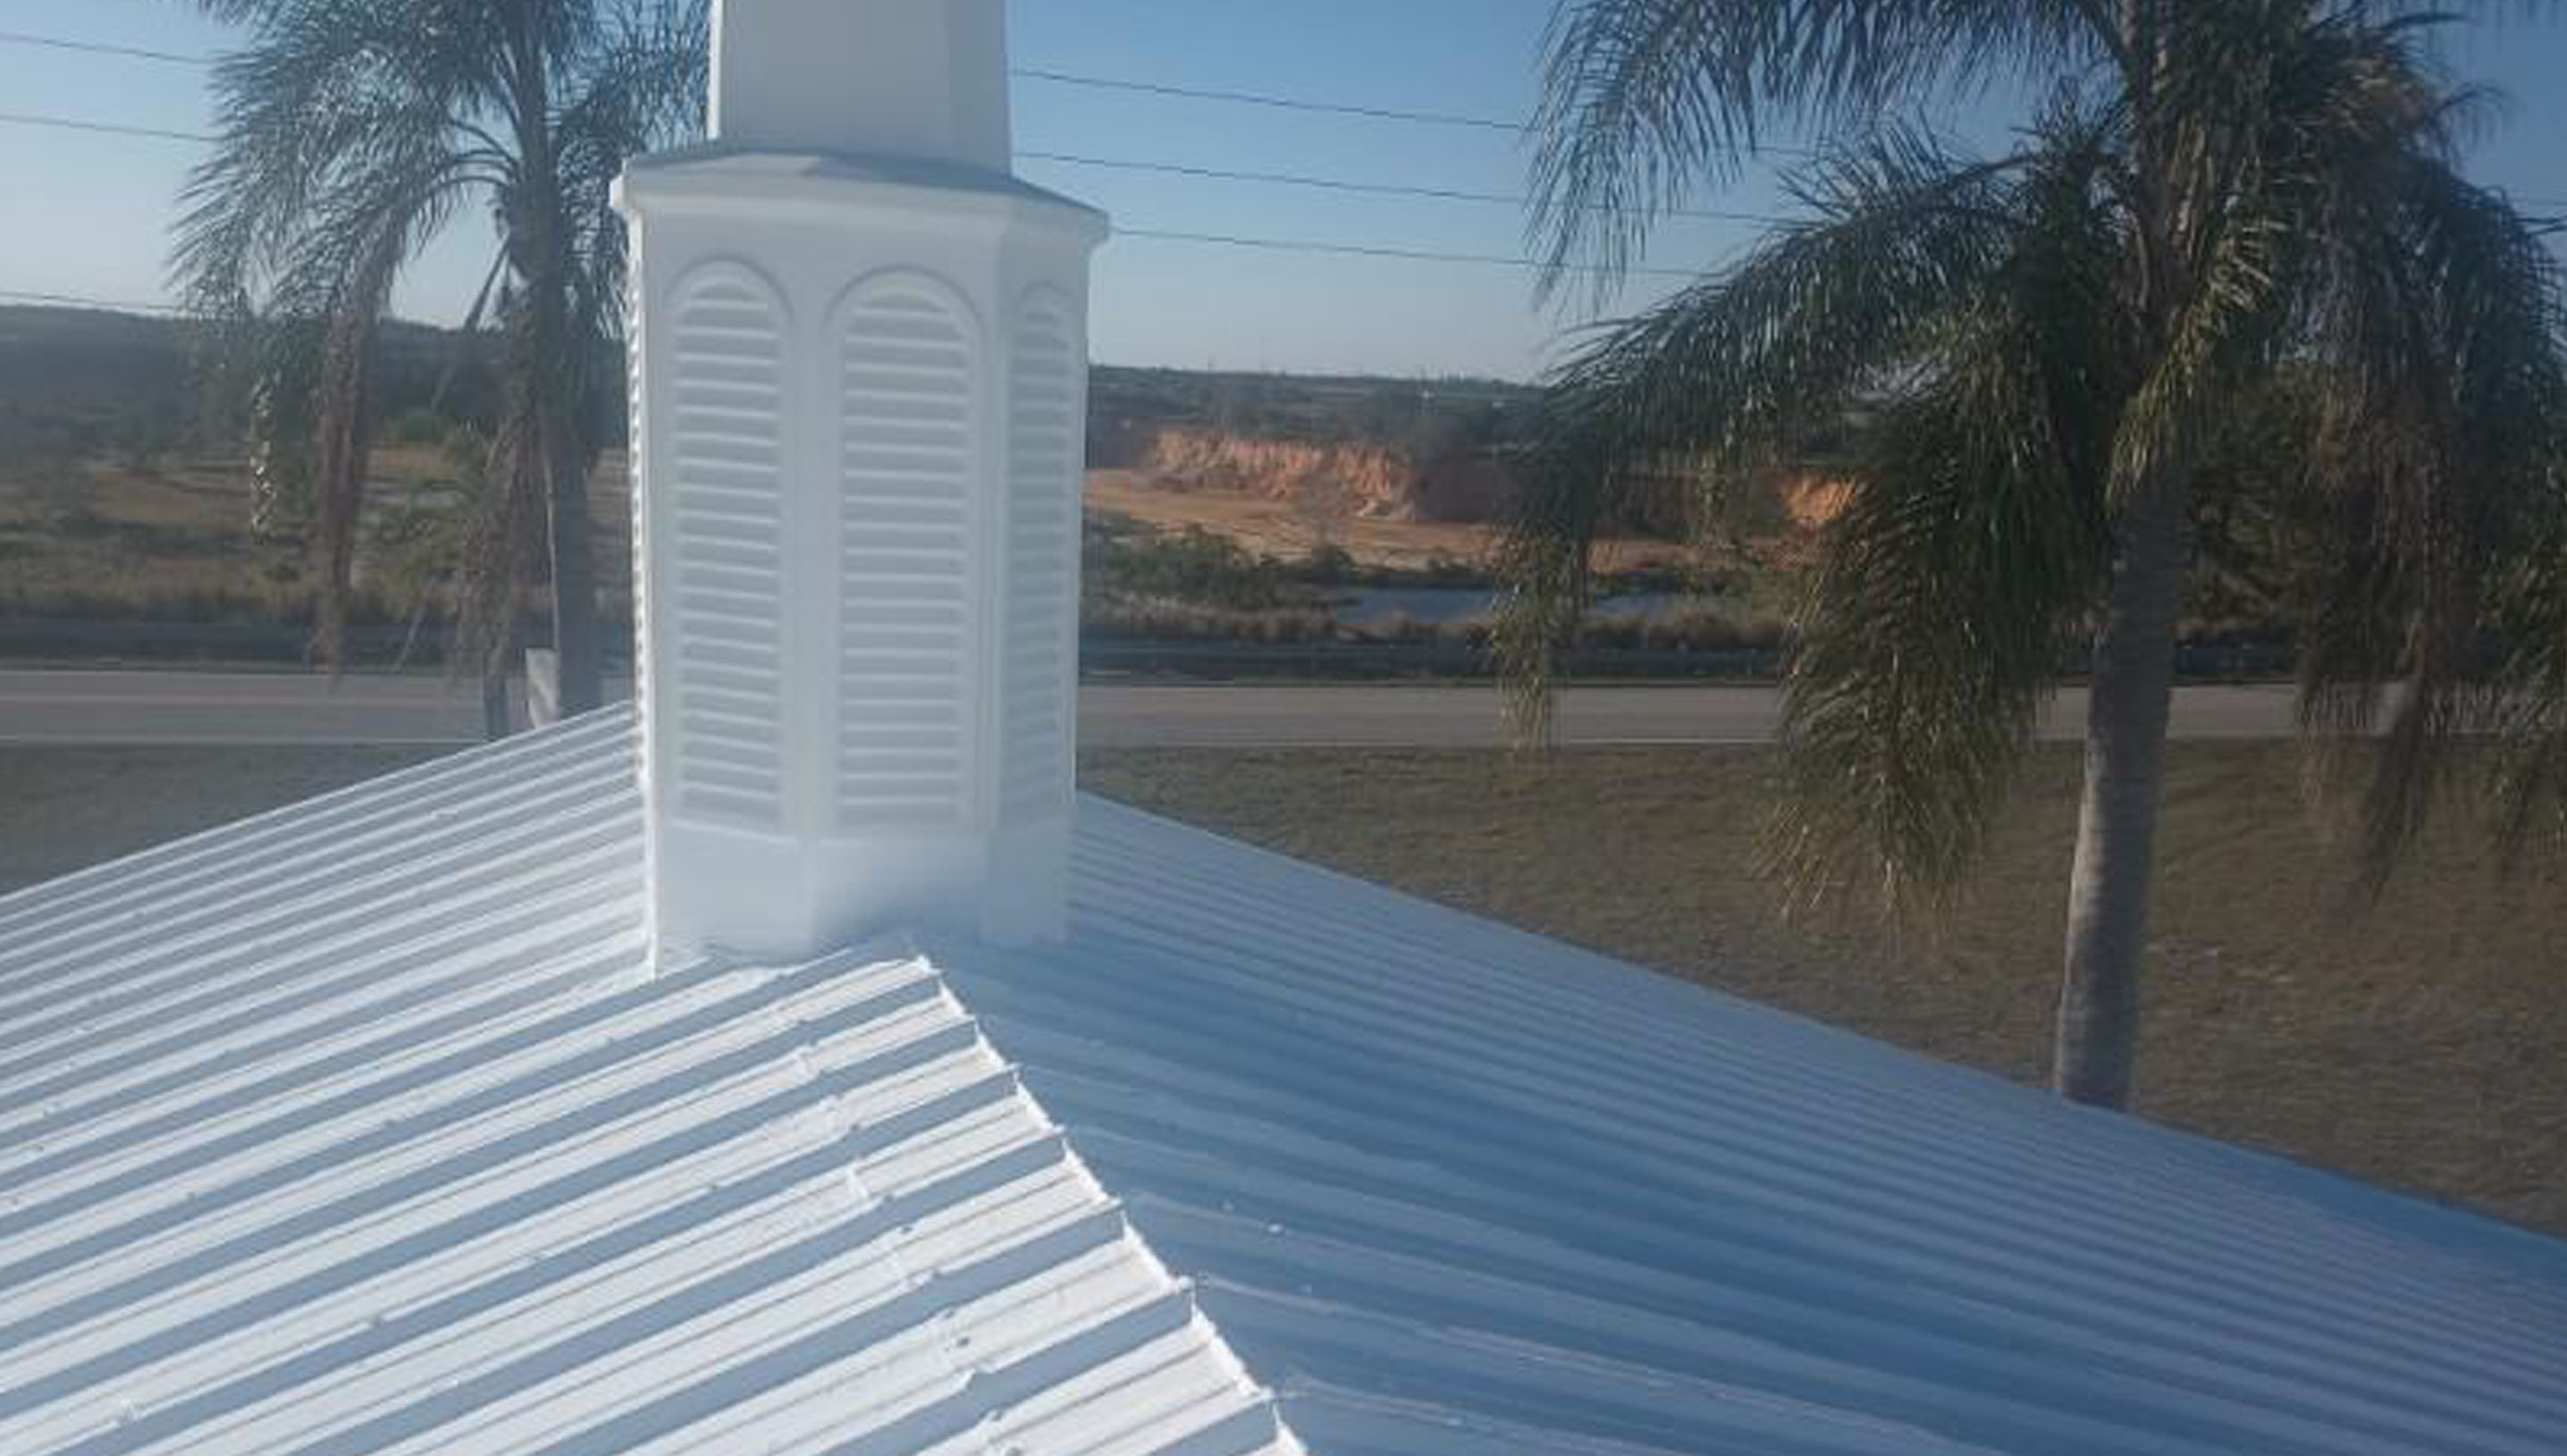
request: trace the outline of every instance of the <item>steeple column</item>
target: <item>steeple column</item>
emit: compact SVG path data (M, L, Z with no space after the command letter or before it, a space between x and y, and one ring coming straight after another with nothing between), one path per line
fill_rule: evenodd
M663 952L801 958L897 927L956 924L1004 942L1062 935L1073 780L1089 257L1107 231L1101 214L1016 181L1006 170L1005 49L999 0L724 0L718 11L715 137L710 146L635 161L618 190L633 232L637 566L652 921Z

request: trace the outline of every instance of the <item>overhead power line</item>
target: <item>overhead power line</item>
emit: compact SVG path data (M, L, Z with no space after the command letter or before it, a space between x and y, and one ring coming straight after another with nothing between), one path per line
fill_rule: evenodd
M1526 207L1532 200L1520 194L1354 180L1288 172L1249 170L1022 149L1020 159L1093 168L1373 195ZM1057 85L1406 123L1522 133L1525 124L1457 114L1334 103L1239 91L1190 87L1084 75L1041 68L1016 68L1015 78ZM212 64L202 56L0 29L0 43L199 67ZM0 112L0 124L210 145L216 138L197 132L16 113ZM1663 217L1787 225L1794 220L1771 214L1704 208L1670 208ZM2519 196L2515 200L2525 206L2567 208L2567 199ZM1808 148L1767 146L1766 151L1803 155L1820 154ZM1383 256L1428 256L1423 250L1384 248ZM1458 256L1454 261L1482 261Z
M1530 129L1526 121L1444 112L1326 101L1229 89L1186 86L1033 67L1016 67L1008 73L1014 79L1061 87L1260 108L1391 123L1459 129L1520 136ZM0 29L0 43L70 52L205 68L215 63L210 57ZM1816 155L1808 148L1775 146L1759 148L1781 154Z
M1531 269L1549 266L1540 260L1519 256L1367 244L1257 237L1118 226L1117 236L1235 248ZM1277 173L1259 173L1029 151L1019 154L1029 160L1152 171L1358 192L1424 196L1476 201L1521 201L1501 194L1368 183ZM203 144L216 140L205 135L63 118L0 112L0 124L176 141ZM1691 279L1701 275L1693 270L1637 267L1625 270L1632 275ZM1786 219L1755 214L1695 214L1778 224ZM1593 273L1598 269L1568 265L1563 272Z
M0 29L0 43L70 52L201 67L212 64L207 57L35 34Z
M1165 229L1117 226L1117 237L1246 249L1465 265L1539 269L1549 266L1540 260L1521 256L1299 239L1271 238ZM203 143L215 140L202 135L60 118L0 112L0 124L16 125ZM1144 169L1169 169L1154 163L1129 163L1051 153L1027 152L1026 157L1074 164L1125 166ZM1702 275L1694 270L1636 267L1624 270L1634 276L1692 279ZM1342 187L1349 190L1382 190L1370 184L1336 183L1328 179L1300 178L1298 184ZM1284 181L1284 177L1237 173L1241 180ZM1563 272L1593 273L1597 269L1568 265ZM1441 195L1441 189L1400 189L1427 195ZM1187 168L1190 173L1213 174L1211 169Z
M1236 169L1026 149L1015 153L1020 160L1111 170L1324 190L1355 194L1404 197L1522 207L1530 204L1522 194L1357 180L1296 173ZM0 124L210 145L217 140L208 134L0 111ZM1680 208L1662 214L1670 217L1789 226L1793 219L1774 214L1714 209Z
M1028 150L1017 153L1021 159L1068 165L1312 188L1359 194L1409 196L1460 201L1522 204L1525 199L1510 194L1368 182L1286 173L1238 170ZM1117 227L1119 237L1241 249L1373 258L1463 265L1542 269L1551 265L1535 258L1382 245L1274 238L1139 227ZM203 134L13 113L0 112L0 124L205 144L216 140ZM1769 214L1687 209L1669 215L1789 226L1793 219ZM1629 276L1692 279L1704 276L1699 270L1639 266L1624 270ZM1569 264L1562 272L1592 275L1603 270ZM2556 229L2543 227L2543 235L2552 235Z
M1015 68L1009 74L1016 79L1077 88L1234 105L1374 121L1461 129L1521 136L1531 131L1531 123L1470 115L1331 102L1226 89L1202 88L1073 74L1039 68ZM1816 148L1762 143L1750 148L1751 152L1815 158L1825 153Z
M1309 240L1283 239L1121 226L1114 227L1115 238L1174 242L1265 251L1321 254L1440 263L1507 267L1534 270L1552 266L1539 259L1512 255L1455 252ZM1633 267L1614 271L1631 275L1694 280L1705 276L1702 270ZM1589 274L1604 271L1589 265L1567 265L1564 272Z
M1082 75L1038 68L1015 68L1010 74L1017 79L1070 87L1358 118L1370 120L1518 134L1528 131L1527 123L1455 114L1324 102L1241 91L1200 88Z
M0 124L76 132L203 144L210 144L218 140L208 134L0 111Z
M1198 88L1082 74L1045 68L1020 67L1010 71L1013 78L1059 86L1361 118L1371 120L1520 134L1528 129L1524 122L1446 113L1326 102L1224 89ZM0 43L68 52L202 67L213 65L211 57L1 29Z
M1528 129L1524 122L1448 113L1327 102L1234 90L1190 87L1032 67L1011 69L1013 78L1059 86L1353 117L1363 119L1521 134ZM212 66L212 57L0 29L0 43L78 53L200 67Z
M1018 159L1103 169L1319 189L1359 194L1406 197L1527 207L1531 200L1522 194L1360 181L1295 173L1230 169L1195 165L1110 158L1033 150L1018 150ZM1669 217L1747 222L1786 226L1794 220L1779 215L1711 209L1678 208L1660 214Z
M1076 73L1047 68L1021 67L1009 71L1015 79L1065 87L1397 123L1521 135L1530 129L1527 122L1464 114L1333 102L1230 89L1194 87ZM211 57L2 29L0 43L200 68L213 65ZM1494 194L1450 193L1435 189L1346 184L1240 172L1235 178L1400 195L1439 195L1469 201L1523 201ZM205 141L189 134L92 124L74 129ZM1072 163L1187 173L1187 169L1160 164L1100 162L1064 157L1040 157ZM1817 148L1770 144L1754 147L1754 152L1813 158L1825 154ZM1665 215L1756 221L1776 220L1754 215L1676 208ZM2567 198L2529 196L2516 199L2532 206L2567 208ZM1234 176L1205 168L1194 174Z
M1035 150L1017 150L1018 159L1091 168L1337 191L1347 193L1522 206L1529 200L1520 194L1365 181L1295 173L1235 169ZM210 134L0 111L0 124L210 145L217 140ZM1710 209L1674 209L1665 216L1782 225L1791 220L1777 215Z
M186 311L170 304L101 299L83 296L0 288L0 302L9 302L129 313L176 315Z

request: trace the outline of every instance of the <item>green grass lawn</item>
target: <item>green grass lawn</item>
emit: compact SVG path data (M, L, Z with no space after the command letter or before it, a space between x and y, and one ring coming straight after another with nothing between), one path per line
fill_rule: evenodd
M2567 1234L2567 1064L2554 1039L2567 1020L2567 893L2556 879L2503 880L2458 832L2428 842L2383 903L2364 911L2346 903L2347 860L2325 849L2296 791L2300 761L2292 748L2183 745L2176 750L2142 1067L2143 1111L2160 1119ZM2029 1081L2043 1074L2061 932L2075 762L2067 751L2043 756L1978 895L1936 936L1898 941L1855 919L1786 926L1748 867L1756 823L1767 802L1773 760L1760 749L1570 751L1540 764L1476 752L1123 751L1088 754L1087 784L1116 798L1910 1046ZM23 885L419 760L416 750L0 750L0 889Z

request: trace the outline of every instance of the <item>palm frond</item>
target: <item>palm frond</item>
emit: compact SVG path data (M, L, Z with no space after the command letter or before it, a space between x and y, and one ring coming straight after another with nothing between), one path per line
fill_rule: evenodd
M2509 860L2517 864L2534 849L2545 849L2553 858L2567 860L2567 444L2551 466L2537 520L2522 550L2496 586L2496 638L2510 645L2493 676L2490 720L2497 736L2488 781L2498 842Z
M352 0L299 0L258 31L251 46L219 63L213 84L219 127L216 145L188 182L172 265L186 297L203 313L260 300L324 224L346 222L355 196L384 193L383 176L437 168L456 187L495 185L505 179L508 159L473 124L487 103L485 38L472 31L414 30L438 18L422 12L455 7L452 0L375 5ZM424 36L443 37L441 45L424 45Z
M2171 320L2149 376L2131 401L2116 446L2114 492L2119 503L2157 481L2183 478L2199 467L2213 414L2288 353L2312 264L2307 254L2371 215L2379 181L2419 154L2442 153L2464 108L2431 75L2414 34L2435 17L2323 11L2306 0L2242 0L2180 13L2163 41L2150 112L2135 144L2158 159L2159 195L2134 200L2170 215L2145 220L2172 245L2145 261L2144 300Z
M594 451L578 425L597 414L599 346L620 332L625 234L608 203L608 185L629 154L687 134L699 124L709 30L704 0L201 0L199 9L249 27L249 44L215 68L218 143L190 178L172 264L184 293L218 340L266 339L261 376L272 422L307 424L323 590L319 651L335 661L362 508L371 344L397 277L427 243L475 201L499 221L513 321L497 448L517 451L504 475L513 491ZM487 580L521 584L540 532L523 509L491 514L514 537L488 540Z
M2332 508L2334 571L2304 630L2304 713L2321 740L2356 740L2392 710L2380 683L2402 686L2366 793L2366 889L2378 889L2432 807L2464 738L2486 728L2506 734L2517 771L2502 816L2517 843L2546 781L2536 768L2560 702L2547 654L2562 440L2567 440L2567 340L2562 340L2559 266L2537 234L2500 196L2467 182L2439 161L2412 158L2376 227L2339 236L2345 255L2330 275L2319 348L2330 395L2312 466Z
M625 0L601 32L583 72L571 80L555 127L556 156L570 256L574 332L587 339L617 339L623 335L627 256L625 225L610 204L612 182L634 155L702 136L706 121L711 31L707 0ZM597 388L594 381L581 380L583 392Z
M1584 615L1591 544L1604 522L1635 513L1649 492L1704 464L1733 469L1792 439L1801 427L1833 418L1862 392L1913 365L1930 334L1969 309L2006 254L2014 162L1964 163L1912 135L1895 134L1807 173L1800 183L1816 214L1811 222L1784 230L1731 272L1599 335L1552 378L1539 425L1539 444L1500 556L1506 593L1496 635L1520 734L1538 740L1549 721L1552 654Z
M1563 0L1550 42L1531 221L1548 295L1588 266L1608 296L1663 213L1782 127L1838 147L1895 102L1931 103L2012 71L2048 82L2050 98L1966 267L1942 276L1835 219L1787 232L1746 266L1604 336L1554 382L1550 443L1507 548L1515 595L1501 647L1529 721L1548 708L1549 651L1580 607L1595 526L1668 464L1717 463L1859 392L1871 405L1845 511L1827 533L1790 677L1785 742L1789 785L1767 852L1795 907L1854 890L1900 910L1937 905L1985 847L2043 697L2082 641L2097 684L2061 1022L2062 1090L2103 1101L2126 1097L2181 589L2205 517L2300 623L2304 726L2342 780L2359 783L2369 892L2457 784L2480 790L2510 851L2567 839L2567 341L2557 264L2539 228L2458 173L2459 146L2485 103L2440 75L2425 36L2449 19L2421 0ZM1851 169L1851 193L1897 190Z
M432 135L387 129L361 171L351 163L305 199L298 230L281 236L258 261L266 315L275 321L275 349L317 348L318 358L309 369L297 361L270 378L270 401L284 420L308 422L314 433L310 484L321 584L314 654L323 663L340 664L369 454L370 393L376 336L401 271L444 226L467 195L470 179ZM232 273L200 280L200 287L242 288L246 280ZM286 401L283 391L309 389L308 404Z
M2038 165L2019 191L2005 263L1969 312L1953 319L1914 386L1901 392L1859 466L1849 512L1834 526L1801 623L1801 646L1789 679L1785 740L1790 788L1768 838L1769 865L1803 909L1845 892L1866 893L1897 914L1938 907L1975 864L2112 552L2104 482L2117 402L2127 395L2133 368L2114 289L2128 264L2098 181L2101 155L2072 140Z
M1866 138L1893 106L1930 104L1995 78L2108 54L2118 43L2108 6L2099 0L1581 0L1561 7L1547 39L1543 98L1536 120L1532 233L1547 264L1546 293L1583 266L1608 283L1636 259L1654 222L1702 180L1723 178L1774 128Z
M354 256L329 321L315 406L319 437L313 481L322 583L312 654L335 669L343 666L357 539L366 499L372 441L372 401L376 340L408 242L400 227L388 227L374 245Z

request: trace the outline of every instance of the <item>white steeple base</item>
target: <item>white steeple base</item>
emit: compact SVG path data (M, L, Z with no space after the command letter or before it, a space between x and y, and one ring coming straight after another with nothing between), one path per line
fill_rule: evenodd
M951 925L1016 944L1062 935L1073 780L1088 263L1106 228L1098 213L965 163L752 151L718 144L635 163L618 193L634 232L638 597L653 925L663 953L804 958L898 928Z

